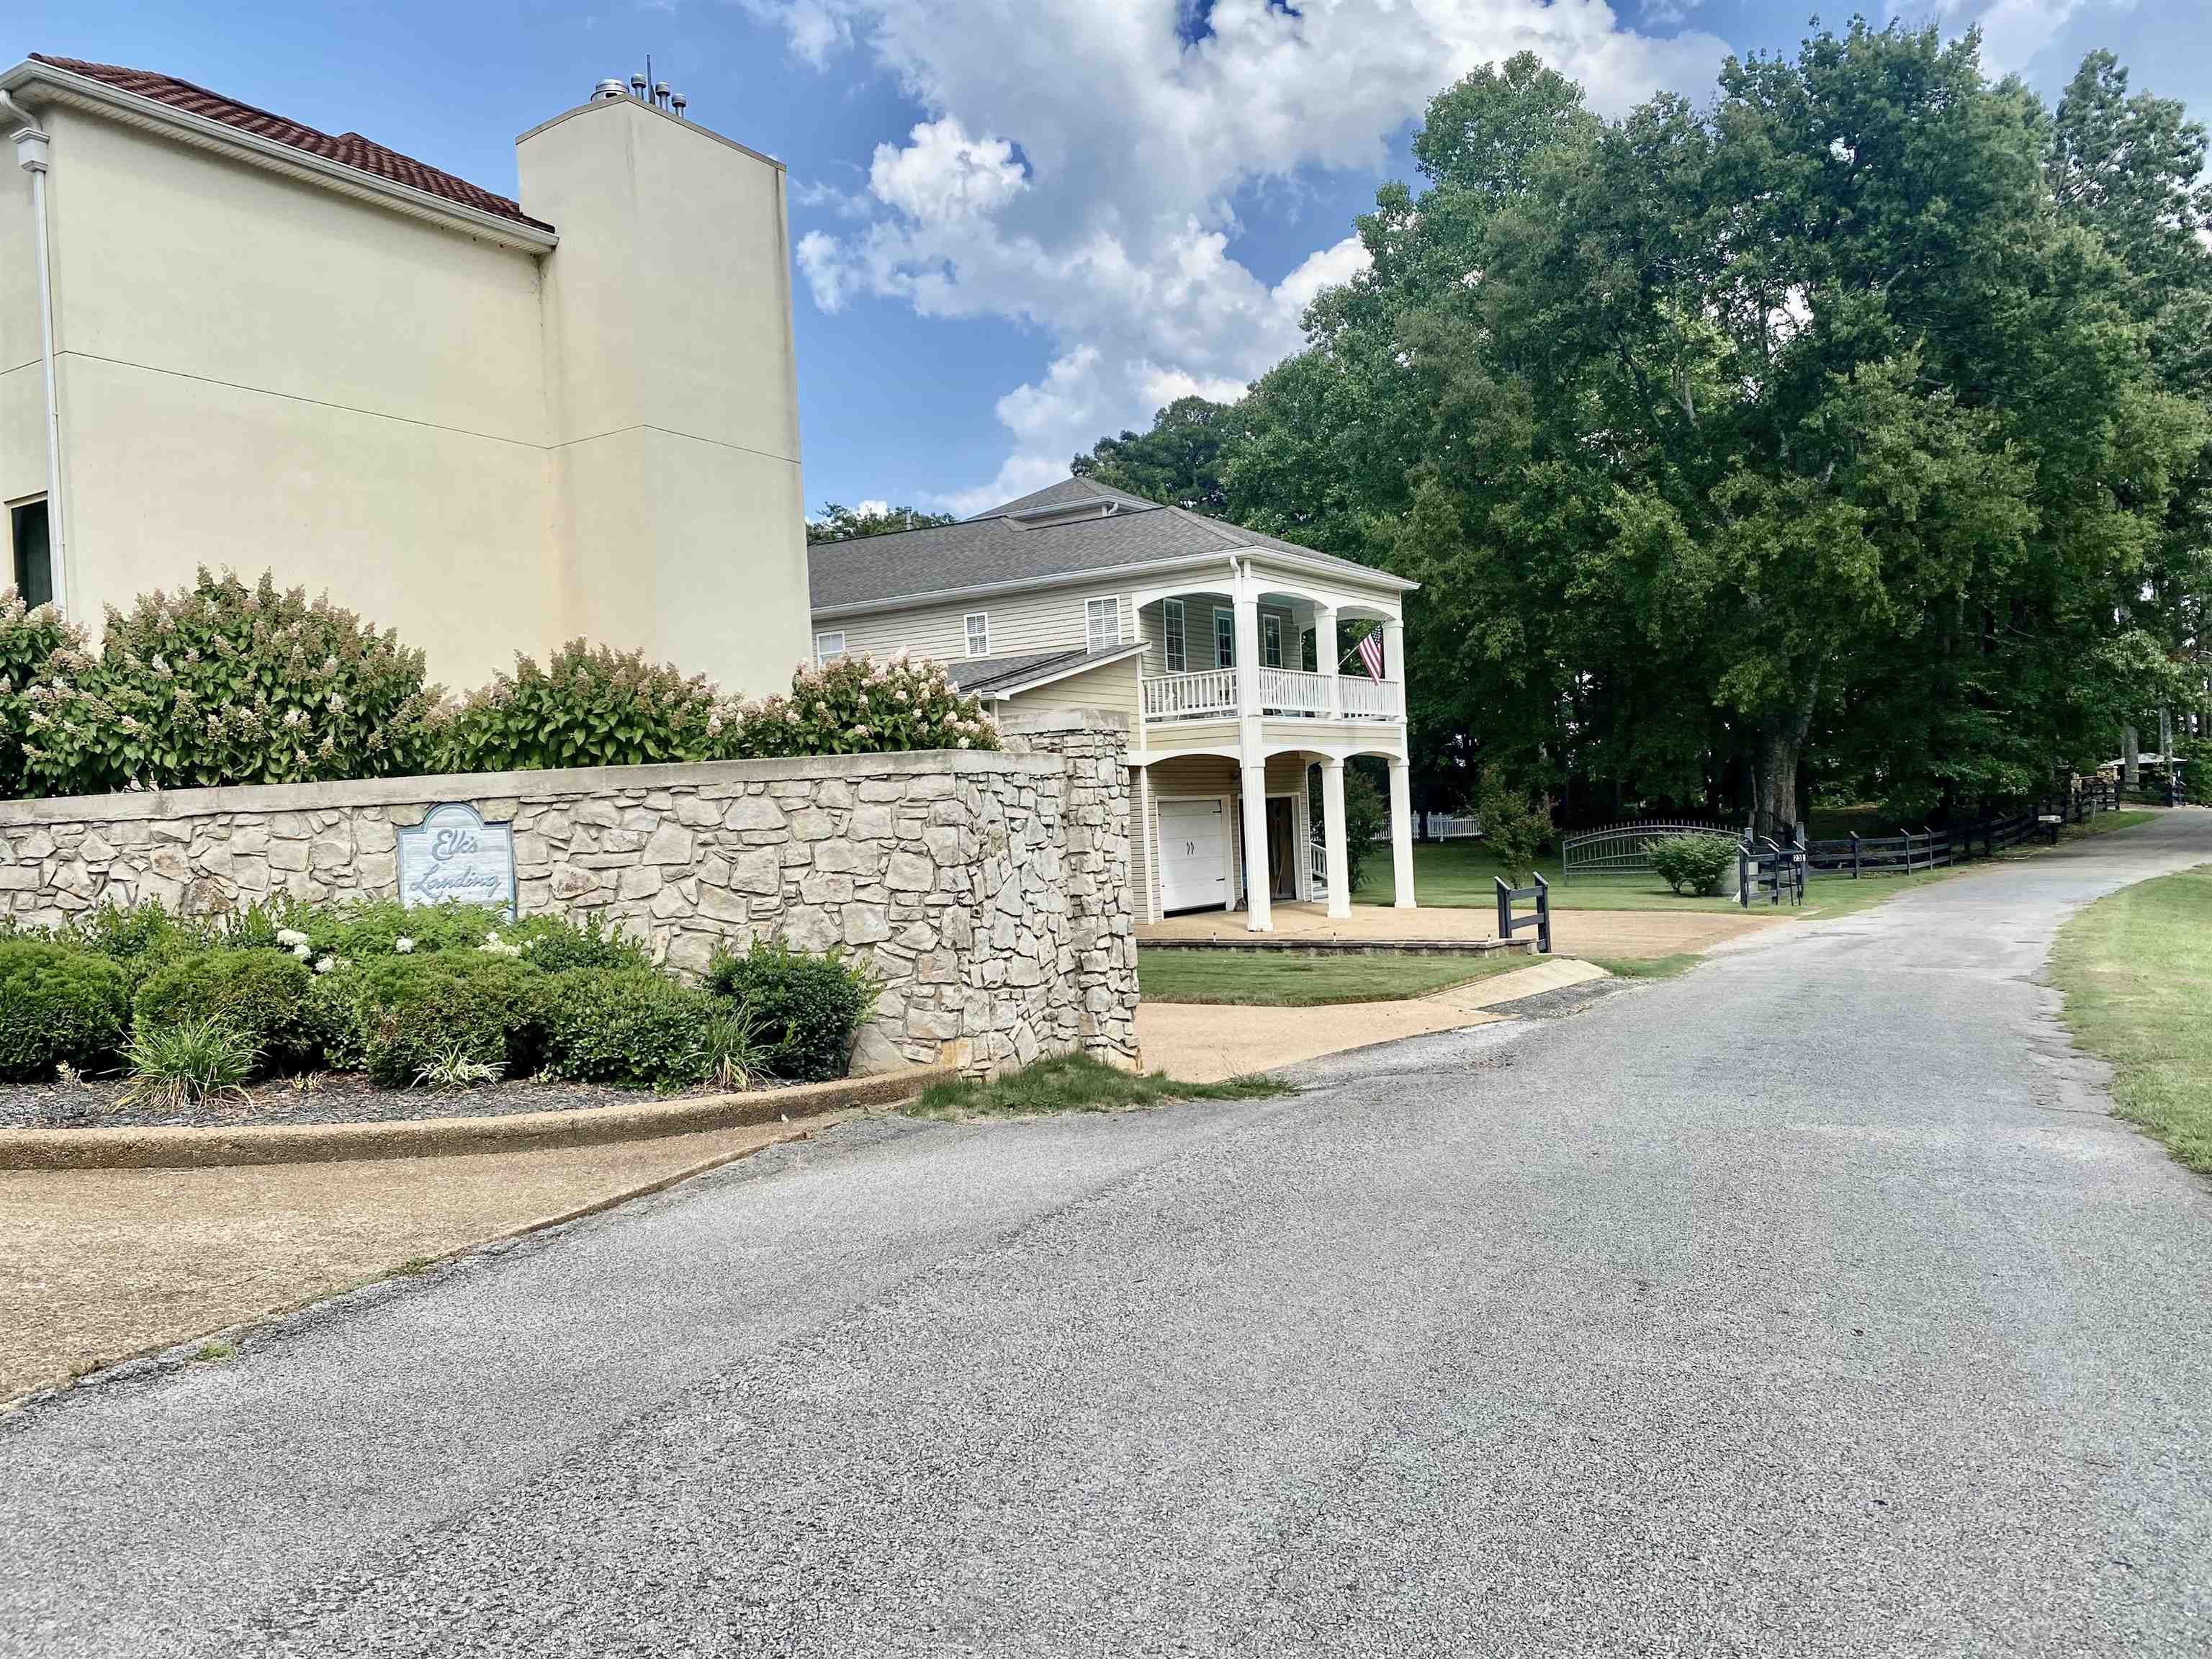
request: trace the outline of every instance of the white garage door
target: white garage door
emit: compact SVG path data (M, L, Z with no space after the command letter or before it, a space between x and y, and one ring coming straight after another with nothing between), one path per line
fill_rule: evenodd
M1159 808L1159 867L1163 911L1225 905L1228 901L1226 819L1221 800L1163 802Z

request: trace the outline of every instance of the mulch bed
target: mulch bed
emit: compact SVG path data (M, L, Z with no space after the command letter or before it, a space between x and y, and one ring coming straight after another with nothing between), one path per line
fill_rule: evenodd
M100 1079L76 1084L0 1085L0 1129L142 1127L238 1127L243 1125L333 1124L508 1115L631 1105L654 1100L702 1097L728 1091L704 1085L665 1096L612 1086L515 1079L456 1091L380 1089L359 1073L322 1073L312 1091L284 1078L256 1084L239 1096L180 1112L123 1102L130 1085L124 1079Z

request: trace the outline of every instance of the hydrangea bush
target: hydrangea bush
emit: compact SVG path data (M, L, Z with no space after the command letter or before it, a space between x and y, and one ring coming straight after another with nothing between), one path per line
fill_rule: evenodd
M26 693L40 681L55 653L65 647L82 654L86 645L82 631L68 626L52 603L29 607L12 586L0 588L0 796L16 798L25 794L26 744L33 704Z
M579 639L555 652L543 669L531 658L518 656L516 667L458 704L436 710L430 720L436 769L459 773L684 762L706 757L720 726L720 699L708 679L647 662L641 652L619 653Z
M110 610L99 650L48 605L31 611L10 592L0 592L0 797L95 793L129 789L332 781L434 771L466 773L999 746L997 729L976 698L960 693L942 664L905 656L798 665L788 691L758 700L726 698L707 678L578 639L540 665L529 658L458 702L424 682L424 656L324 599L202 569L191 588L143 596L128 615Z
M80 794L133 788L330 781L418 770L426 720L439 694L425 684L423 653L401 647L395 632L377 633L352 613L296 589L280 592L266 573L252 589L229 573L216 579L203 568L191 589L143 595L128 614L110 610L97 656L74 629L51 649L22 692L24 794Z
M883 661L859 655L819 667L804 660L795 668L790 693L728 706L714 753L722 758L770 758L796 756L999 747L997 730L975 698L958 692L942 663L898 653Z

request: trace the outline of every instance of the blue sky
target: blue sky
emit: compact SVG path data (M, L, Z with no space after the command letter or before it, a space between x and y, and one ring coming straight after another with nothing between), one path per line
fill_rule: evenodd
M1063 475L1068 455L1187 389L1226 396L1297 343L1297 313L1315 289L1355 269L1350 228L1383 178L1407 173L1411 122L1430 94L1468 66L1528 46L1583 82L1598 107L1615 111L1662 87L1702 98L1724 52L1791 49L1805 28L1806 0L532 0L485 6L405 0L341 8L245 0L222 8L82 0L14 0L10 60L34 50L164 70L333 131L350 128L499 191L514 190L514 136L644 61L689 96L692 118L787 161L792 181L800 392L808 500L907 501L970 510ZM1986 29L1988 58L2054 96L2086 50L2110 46L2147 88L2212 116L2212 7L2196 0L1929 0L1882 15Z

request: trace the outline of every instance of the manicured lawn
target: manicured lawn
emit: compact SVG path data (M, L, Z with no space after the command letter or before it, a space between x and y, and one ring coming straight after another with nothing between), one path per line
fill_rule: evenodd
M2051 978L2064 994L2064 1018L2080 1045L2110 1061L2115 1068L2112 1092L2120 1113L2165 1142L2177 1158L2191 1169L2212 1174L2212 1023L2204 1013L2212 995L2212 865L2124 889L2086 908L2061 929L2051 956Z
M1182 1099L1237 1099L1269 1097L1291 1092L1288 1085L1262 1077L1237 1078L1211 1085L1178 1082L1160 1073L1136 1074L1117 1069L1079 1053L1043 1059L985 1084L969 1079L937 1083L902 1110L906 1115L939 1119L1031 1116L1074 1111L1126 1110Z
M1503 873L1480 841L1455 841L1414 847L1416 891L1422 906L1495 908L1495 879ZM1737 908L1733 898L1676 896L1657 877L1648 874L1580 878L1568 886L1556 856L1539 866L1549 884L1554 909L1641 910L1727 910ZM1817 873L1808 881L1804 905L1795 914L1829 918L1854 913L1906 890L1972 869L1984 860L1905 875L1864 878ZM1395 895L1388 849L1376 849L1353 896L1357 903L1390 904ZM2157 816L2151 811L2123 811L2106 813L2062 830L2062 843L2131 827ZM2049 849L2036 841L2008 850L2002 858L2031 857Z
M1415 845L1414 854L1416 891L1420 904L1441 908L1495 908L1495 879L1504 874L1481 842L1470 840ZM1556 855L1544 860L1538 867L1551 886L1552 902L1557 909L1728 909L1735 907L1733 899L1675 897L1657 877L1646 874L1594 878L1583 877L1567 885ZM1355 902L1388 906L1395 901L1389 848L1378 847L1369 858L1362 881L1352 895Z
M1139 949L1138 963L1141 994L1146 1000L1169 1002L1278 1006L1302 1006L1402 1000L1423 995L1518 967L1528 966L1538 958L1502 952L1483 956L1382 956Z

